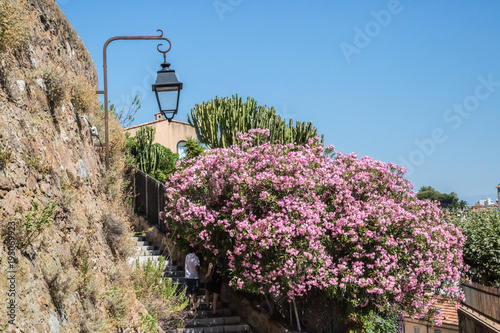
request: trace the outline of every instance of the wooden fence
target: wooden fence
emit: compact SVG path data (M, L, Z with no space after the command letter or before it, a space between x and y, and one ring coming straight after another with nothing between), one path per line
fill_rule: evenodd
M465 294L465 300L458 311L460 332L463 333L473 332L480 333L495 333L500 332L500 289L488 287L475 283L470 285L466 284L460 285Z
M500 289L485 286L477 283L473 283L472 285L464 284L461 286L464 291L466 300L465 299L464 305L497 322L500 323Z

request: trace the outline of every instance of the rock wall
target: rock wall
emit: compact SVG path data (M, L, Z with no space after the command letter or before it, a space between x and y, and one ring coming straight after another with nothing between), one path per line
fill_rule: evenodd
M0 332L108 332L137 326L137 319L144 309L135 297L126 265L120 260L129 254L126 230L127 217L120 202L121 184L119 177L122 169L119 158L121 131L116 124L112 125L115 157L112 172L105 173L99 140L91 135L90 124L97 127L103 139L103 122L96 98L97 76L94 64L82 41L53 0L0 0L0 227L2 244L0 254ZM41 211L50 212L52 202L56 207L45 219ZM38 203L38 211L32 205Z

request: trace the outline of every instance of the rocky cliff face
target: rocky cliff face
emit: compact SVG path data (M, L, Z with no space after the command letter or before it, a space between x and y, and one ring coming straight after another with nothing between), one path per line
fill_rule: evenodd
M126 266L119 259L128 255L126 217L120 204L121 182L110 173L105 173L98 139L91 135L90 124L99 128L103 139L102 120L96 99L97 76L93 62L83 43L53 0L0 0L0 225L2 245L0 253L0 331L31 332L106 332L138 322L134 317L144 309L136 300ZM116 125L112 134L115 155L119 156L121 133ZM115 176L120 174L120 158L114 160Z

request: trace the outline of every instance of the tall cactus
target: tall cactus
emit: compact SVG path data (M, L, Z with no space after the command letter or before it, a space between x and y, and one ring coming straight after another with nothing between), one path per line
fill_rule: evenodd
M195 128L198 140L210 148L226 148L236 143L236 132L246 132L251 129L260 128L270 130L270 139L273 144L277 140L284 144L290 143L305 144L310 138L318 136L317 129L312 127L312 123L297 122L294 128L291 118L288 122L277 115L273 107L269 108L266 106L258 106L256 101L252 98L248 97L245 103L237 95L233 95L232 98L227 97L223 98L216 97L215 99L201 104L196 104L194 109L191 109L191 116L188 115L188 122ZM321 143L325 139L321 135Z
M154 172L157 168L160 157L161 151L153 143L156 129L151 127L146 126L137 131L135 139L137 144L136 147L137 161L139 169L144 172L148 174Z

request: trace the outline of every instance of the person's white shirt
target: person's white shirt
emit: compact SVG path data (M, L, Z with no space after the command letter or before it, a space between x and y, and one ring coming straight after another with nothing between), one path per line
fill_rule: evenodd
M198 257L197 255L193 253L189 253L186 257L185 264L185 278L190 279L199 279L198 272L196 269L196 266L200 266L200 262Z

